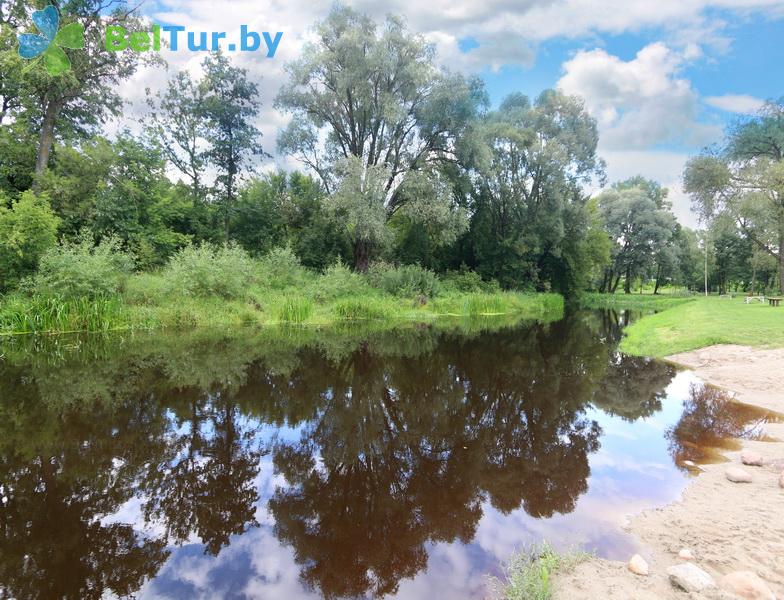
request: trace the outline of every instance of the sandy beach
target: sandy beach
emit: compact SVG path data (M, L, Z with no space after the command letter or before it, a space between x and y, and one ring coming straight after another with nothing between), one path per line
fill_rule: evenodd
M649 568L648 576L631 573L624 562L591 559L556 580L555 598L563 600L598 599L679 599L784 598L784 488L779 486L779 478L784 470L784 423L767 423L765 432L777 441L742 441L741 450L725 453L729 462L703 466L703 470L685 490L680 500L667 506L631 516L627 530L638 538L642 546L641 554ZM693 370L702 380L731 392L737 401L784 413L784 349L770 350L731 345L720 345L671 356L667 360ZM690 561L713 578L716 587L688 593L672 585L667 568L687 562L677 556L686 547L695 557ZM739 592L730 582L738 576L726 577L736 571L751 572L759 578L744 576L761 584L760 591ZM751 483L734 483L727 480L726 472L729 467L739 467L752 476ZM763 460L762 466L741 465L741 454L745 453L757 453Z

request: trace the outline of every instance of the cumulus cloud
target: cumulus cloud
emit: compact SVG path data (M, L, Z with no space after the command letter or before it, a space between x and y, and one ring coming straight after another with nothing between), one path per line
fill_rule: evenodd
M719 126L700 123L697 119L699 106L697 93L688 80L678 75L685 58L658 41L640 50L632 60L625 61L600 49L579 52L563 66L564 74L557 84L564 92L585 98L587 108L598 121L603 149L640 149L670 143L698 146L711 142L722 134Z
M748 95L740 95L726 94L728 95L706 97L704 101L709 105L731 113L744 114L754 114L760 110L764 104L764 100Z

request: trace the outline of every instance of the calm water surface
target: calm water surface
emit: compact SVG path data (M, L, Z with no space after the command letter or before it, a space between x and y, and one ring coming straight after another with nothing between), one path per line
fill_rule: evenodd
M625 515L676 499L690 476L682 461L712 459L711 449L731 435L756 436L765 416L753 410L734 410L725 397L661 362L623 356L616 351L623 319L614 313L574 314L552 324L477 322L393 330L277 330L232 337L209 334L28 338L4 342L0 355L0 598L95 598L134 595L139 598L317 598L394 597L415 599L484 597L488 578L514 550L545 538L559 547L578 546L610 558L626 558L637 546L621 529Z

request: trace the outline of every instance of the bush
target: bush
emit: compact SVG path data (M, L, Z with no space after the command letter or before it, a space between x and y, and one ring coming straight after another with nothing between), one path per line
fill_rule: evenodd
M261 259L259 269L261 281L270 289L281 289L304 284L308 277L308 273L290 247L280 247L272 250Z
M5 207L2 195L0 193L0 292L7 290L19 283L21 279L34 273L43 254L57 244L56 234L59 218L55 216L45 198L37 197L31 192L23 192L18 202L12 204L10 209Z
M368 275L368 279L372 285L390 294L402 297L409 297L422 295L432 299L438 292L438 280L434 273L417 265L405 265L397 267L384 263L376 263L371 266Z
M350 298L339 301L332 308L333 314L339 318L347 320L361 320L382 319L386 317L390 312L387 307L381 299L365 298Z
M247 253L237 245L216 246L209 243L205 243L198 246L187 246L172 257L163 273L172 291L183 295L203 297L218 296L225 298L237 298L246 295L248 286L254 281L254 263Z
M484 281L478 273L468 270L462 270L460 271L450 271L441 277L442 286L446 290L464 293L494 293L500 291L500 286L496 280Z
M133 256L121 249L120 239L113 237L105 238L95 246L92 234L84 231L77 242L65 241L45 253L40 260L39 270L34 280L34 291L44 295L54 295L64 298L75 298L79 297L92 298L114 295L121 291L134 266Z
M342 297L362 295L368 293L369 287L367 280L361 275L352 271L339 260L325 271L325 273L317 279L315 295L317 299L321 301L334 299Z

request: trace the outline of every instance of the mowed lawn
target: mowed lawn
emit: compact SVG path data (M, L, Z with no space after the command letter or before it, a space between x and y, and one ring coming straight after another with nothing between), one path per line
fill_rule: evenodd
M713 297L701 297L645 317L634 323L626 329L626 336L621 344L621 350L627 354L660 357L716 344L737 344L761 347L784 347L784 303L778 308L756 303L746 305L743 297L732 299Z

